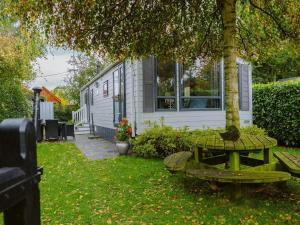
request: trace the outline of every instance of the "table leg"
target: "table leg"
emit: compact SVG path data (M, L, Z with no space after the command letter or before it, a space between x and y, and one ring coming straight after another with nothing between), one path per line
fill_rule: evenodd
M198 162L202 161L203 157L203 149L197 146L196 146L194 151L195 161Z
M194 154L196 163L197 162L199 162L199 148L197 145L194 149Z
M240 157L239 152L230 152L229 154L229 158L230 170L236 171L240 170Z
M273 156L272 149L264 149L264 162L265 164L269 164L272 160Z

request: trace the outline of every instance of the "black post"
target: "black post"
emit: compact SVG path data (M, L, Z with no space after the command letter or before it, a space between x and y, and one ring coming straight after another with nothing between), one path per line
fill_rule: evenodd
M35 130L32 122L25 119L8 119L0 123L0 178L0 212L4 212L4 225L40 225L40 194L38 185L40 181L42 173L42 169L37 166L36 144L35 135Z
M32 116L33 116L32 120L35 128L36 134L36 138L38 138L38 133L40 129L39 128L40 112L40 93L42 89L39 87L34 87L33 89L34 93L33 104L33 112Z

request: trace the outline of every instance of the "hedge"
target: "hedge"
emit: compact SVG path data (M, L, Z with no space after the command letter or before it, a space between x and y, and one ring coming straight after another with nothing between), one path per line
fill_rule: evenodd
M70 122L72 119L72 111L76 111L76 106L68 105L65 106L55 105L54 112L55 119L58 119L60 121Z
M8 118L17 118L30 117L31 109L31 103L26 97L23 93L22 88L20 83L12 81L6 81L2 80L0 87L0 122L5 119Z
M300 81L295 82L281 82L265 84L257 84L253 86L253 111L254 123L260 127L265 129L268 135L277 139L279 143L292 146L300 146Z

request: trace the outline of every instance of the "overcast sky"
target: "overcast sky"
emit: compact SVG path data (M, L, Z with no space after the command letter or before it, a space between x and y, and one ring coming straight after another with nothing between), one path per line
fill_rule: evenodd
M44 86L47 88L51 90L60 85L64 85L64 80L67 74L67 71L70 66L67 62L73 54L73 52L68 50L50 48L46 56L37 60L37 64L39 68L38 70L37 77L34 81L30 83L30 87L39 86Z

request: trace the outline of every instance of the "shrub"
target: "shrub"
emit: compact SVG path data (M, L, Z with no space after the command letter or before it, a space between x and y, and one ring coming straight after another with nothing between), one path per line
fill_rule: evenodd
M170 126L160 125L155 124L151 124L149 129L146 129L144 133L136 137L133 141L133 151L138 155L144 157L152 157L163 158L174 153L182 151L192 151L197 142L197 139L202 136L213 135L219 134L219 132L224 131L224 129L220 129L215 130L211 129L199 130L190 131L187 127L179 129L174 128ZM258 135L264 134L264 130L259 128L256 126L249 126L241 129L241 132L245 134Z
M147 157L154 157L163 158L171 154L181 151L188 151L192 150L193 146L193 138L187 128L178 129L168 126L153 124L150 129L145 130L144 134L137 136L133 142L133 151L140 156Z
M3 81L0 85L0 122L5 119L8 118L29 118L31 113L31 103L22 92L22 87L20 83L12 81Z
M55 105L54 110L54 117L60 121L63 121L67 122L72 120L72 111L74 111L76 110L74 106L68 105L70 106Z
M254 123L261 127L265 129L268 135L275 138L282 144L288 145L299 146L300 144L300 81L296 82L290 82L274 83L254 85L253 90L253 109Z

